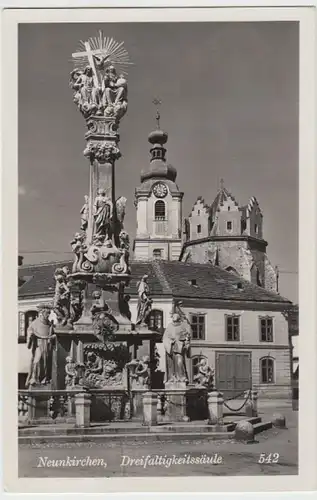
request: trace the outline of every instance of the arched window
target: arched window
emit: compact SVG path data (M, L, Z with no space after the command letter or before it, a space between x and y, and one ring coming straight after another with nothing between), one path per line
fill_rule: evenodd
M149 328L155 331L162 331L163 329L163 311L158 309L153 309L150 313L148 317L148 324Z
M194 381L194 377L198 374L198 368L199 364L202 359L206 359L206 357L202 355L198 355L191 358L192 376L192 382Z
M270 384L274 383L274 359L270 357L265 357L260 360L260 371L261 383L264 384Z
M160 200L159 200L155 202L155 220L165 220L166 215L165 212L165 205L164 201Z
M39 313L35 310L29 310L25 312L19 312L19 329L18 342L21 343L26 343L27 341L27 331L29 326L33 320L37 318L38 314Z

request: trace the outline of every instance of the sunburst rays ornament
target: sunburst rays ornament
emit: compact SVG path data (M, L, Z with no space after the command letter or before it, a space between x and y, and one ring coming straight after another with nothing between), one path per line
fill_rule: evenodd
M126 66L133 64L129 59L128 51L124 47L124 42L117 42L112 38L104 37L102 31L99 31L99 36L90 38L86 41L80 41L78 51L72 54L72 59L77 69L83 70L88 65L92 67L95 83L98 84L99 80L97 70L102 72L108 65L114 65L119 73L127 75Z

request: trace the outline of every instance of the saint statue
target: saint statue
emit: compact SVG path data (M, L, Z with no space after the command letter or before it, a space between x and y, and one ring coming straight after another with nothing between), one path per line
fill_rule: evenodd
M81 216L81 225L80 229L83 231L86 231L88 225L89 209L89 198L86 194L85 196L85 202L80 212Z
M27 331L28 338L27 342L27 346L31 351L31 359L29 371L25 386L27 387L39 384L45 384L49 383L51 379L52 357L52 348L55 337L54 333L53 326L49 319L51 309L49 305L41 305L39 308L39 315L30 325Z
M100 113L99 109L100 105L100 91L99 87L96 87L94 83L93 72L92 67L88 65L82 72L82 70L74 69L71 74L70 84L72 88L76 91L74 95L74 101L77 105L82 113L85 115L96 112L96 114Z
M138 294L137 317L136 321L136 325L141 324L146 324L146 320L151 310L152 306L152 300L150 297L150 291L149 286L147 282L148 278L148 275L144 275L141 279L137 284Z
M187 322L183 320L178 312L172 315L172 321L166 328L163 337L163 343L167 356L167 370L168 382L188 382L188 377L185 362L185 356L189 354L190 340L190 328Z
M111 199L107 195L105 189L99 189L97 196L95 200L93 210L93 214L95 225L94 232L94 236L98 238L102 237L105 239L110 239L112 233L111 229L113 210L113 205Z

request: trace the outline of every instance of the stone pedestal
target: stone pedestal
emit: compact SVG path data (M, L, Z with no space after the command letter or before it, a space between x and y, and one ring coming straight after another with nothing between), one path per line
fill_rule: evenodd
M223 422L223 402L224 404L223 394L217 391L213 391L209 393L208 394L208 402L209 420L209 424L213 425L218 424L222 424Z
M91 399L91 395L87 392L76 393L75 397L76 419L76 427L86 427L90 426L90 419Z
M257 391L253 390L251 391L246 391L245 395L243 396L246 398L250 395L249 399L246 404L245 408L246 416L250 418L259 416L258 415L258 395Z
M173 389L165 389L166 403L165 420L170 422L187 421L189 420L186 409L186 390L177 389L171 390Z
M150 392L145 392L143 396L143 425L154 426L152 425L157 425L157 405L158 399L157 394L149 391Z

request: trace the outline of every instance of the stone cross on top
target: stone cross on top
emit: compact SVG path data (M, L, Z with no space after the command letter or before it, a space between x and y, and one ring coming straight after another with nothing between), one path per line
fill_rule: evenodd
M104 64L106 61L110 64L118 65L123 67L132 63L129 61L129 57L127 52L123 46L124 42L117 43L111 38L103 38L103 34L99 30L99 37L91 38L87 41L80 41L81 50L72 54L73 60L81 66L88 65L92 68L94 84L97 88L99 84L98 75L96 67L96 58L99 59L98 69L103 69Z

